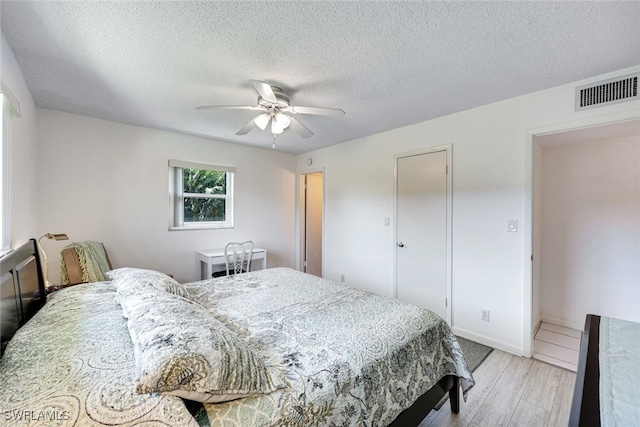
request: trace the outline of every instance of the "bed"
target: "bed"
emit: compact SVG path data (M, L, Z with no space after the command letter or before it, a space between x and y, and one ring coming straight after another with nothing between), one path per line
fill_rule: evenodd
M587 314L582 336L578 366L569 423L569 427L586 426L635 426L640 418L640 403L637 396L640 391L637 380L640 375L640 354L637 347L640 342L640 323L596 315Z
M448 392L453 412L458 412L460 389L464 396L474 383L459 346L446 322L428 310L285 268L277 268L181 285L161 273L135 269L114 269L111 281L73 286L53 293L39 311L14 334L0 362L0 414L7 423L36 419L53 420L62 425L173 425L284 426L329 425L397 426L418 425L435 404ZM214 342L219 370L211 370L214 362L201 362L198 345ZM3 267L37 255L33 241L22 251L16 251L3 260ZM190 351L178 357L163 356L183 347ZM38 306L43 304L44 292L40 276ZM210 384L222 380L233 383L225 389ZM22 310L19 289L14 303Z

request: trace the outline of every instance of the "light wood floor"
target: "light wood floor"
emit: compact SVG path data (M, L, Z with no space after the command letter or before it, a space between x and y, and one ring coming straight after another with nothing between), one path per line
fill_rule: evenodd
M422 422L419 427L456 426L483 427L512 426L567 426L576 375L574 372L533 359L522 358L499 350L494 350L473 374L477 384L469 391L467 401L461 400L461 408L459 414L452 414L448 402L438 411L432 411Z

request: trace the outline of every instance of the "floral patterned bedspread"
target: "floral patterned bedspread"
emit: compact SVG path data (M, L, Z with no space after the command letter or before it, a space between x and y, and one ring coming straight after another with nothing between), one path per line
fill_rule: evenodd
M444 376L450 374L461 377L464 395L475 384L458 344L448 325L439 317L428 310L393 299L362 291L286 268L276 268L234 276L185 284L192 298L202 304L239 336L254 347L268 365L279 367L290 384L289 388L266 395L242 399L221 404L204 404L195 415L200 424L216 426L386 426Z
M43 308L24 326L14 336L0 362L0 425L53 425L76 426L120 425L131 426L193 426L197 425L181 398L173 396L151 395L138 395L134 393L136 369L133 346L120 305L114 301L115 289L110 283L93 283L67 288L52 294Z

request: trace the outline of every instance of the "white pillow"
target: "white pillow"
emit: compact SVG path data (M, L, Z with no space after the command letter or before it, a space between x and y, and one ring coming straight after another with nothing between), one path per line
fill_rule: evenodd
M208 403L216 403L259 394L269 393L285 386L278 369L266 366L261 358L245 343L199 304L176 295L152 288L138 288L132 292L121 296L120 301L124 311L128 313L128 326L134 345L137 373L136 393L142 394L155 392L179 396L188 399Z
M189 295L188 291L180 284L171 277L163 273L153 270L126 267L108 271L106 274L111 280L117 291L119 296L124 295L132 291L134 285L151 286L160 290L178 295L188 299Z

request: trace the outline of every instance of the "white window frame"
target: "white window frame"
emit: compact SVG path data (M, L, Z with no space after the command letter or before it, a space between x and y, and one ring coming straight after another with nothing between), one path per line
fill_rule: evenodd
M10 228L10 194L11 184L10 161L9 163L12 132L12 122L14 117L17 118L21 117L20 104L4 81L0 81L0 94L1 112L0 119L2 122L0 125L0 135L1 139L0 144L0 256L9 251L11 243Z
M8 170L8 134L7 130L8 126L7 113L7 109L4 97L0 97L1 112L0 121L0 137L2 138L0 142L0 256L4 254L9 248L9 239L7 223L9 214L8 193L8 181L9 177Z
M224 229L233 228L234 183L235 167L204 164L175 160L169 160L169 230L219 229ZM183 168L218 171L226 173L226 194L216 194L184 193L183 188ZM184 197L219 199L225 199L225 221L204 221L184 222Z

